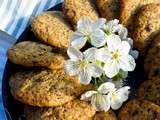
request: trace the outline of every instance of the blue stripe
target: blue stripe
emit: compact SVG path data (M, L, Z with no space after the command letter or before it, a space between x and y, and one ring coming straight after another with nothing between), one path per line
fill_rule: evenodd
M13 11L12 17L13 16L15 17L17 13L18 9L16 8L19 8L21 4L22 0L18 0L16 5ZM15 19L11 18L13 19L11 22L10 20L10 24L9 22L5 30L5 31L9 31L9 29L12 29L11 26L13 24L14 20Z
M38 2L38 3L35 7L31 15L31 16L35 16L36 13L41 3L42 2Z
M49 6L52 1L53 0L48 0L44 8L44 10L47 10Z
M19 29L21 27L22 23L25 18L24 17L20 17L20 19L18 20L18 23L15 26L12 27L15 27L14 31L11 33L13 36L16 36L16 34L18 33ZM23 9L22 13L24 13L25 11L27 11L28 8L27 6L28 5L30 4L30 1L28 0L26 5L25 5L25 8ZM16 27L15 27L16 26Z

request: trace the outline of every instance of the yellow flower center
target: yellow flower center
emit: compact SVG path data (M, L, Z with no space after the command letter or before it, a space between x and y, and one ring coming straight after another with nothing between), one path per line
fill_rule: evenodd
M116 91L113 91L112 93L112 97L113 101L116 101L117 99Z
M114 52L112 58L116 60L118 60L119 56L118 52Z
M80 61L78 66L79 66L80 69L84 68L88 63L89 62L85 60L81 60L83 61Z
M106 33L107 37L108 36L112 34L112 32L106 29L106 30L103 31Z

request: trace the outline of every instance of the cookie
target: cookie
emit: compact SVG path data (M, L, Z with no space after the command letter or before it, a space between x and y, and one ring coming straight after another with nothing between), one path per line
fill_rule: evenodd
M145 75L150 79L152 79L154 77L160 77L160 34L159 34L153 39L151 47L149 49L144 62L144 67Z
M71 76L65 74L63 70L45 70L40 69L36 70L22 72L19 72L13 75L10 79L9 83L11 90L11 92L14 98L26 104L34 106L47 107L54 107L62 105L74 99L86 91L91 89L93 87L90 83L90 85L83 85L80 83L79 82L78 77L69 77Z
M160 120L160 106L157 105L151 102L144 100L135 100L137 99L129 101L126 105L124 105L120 111L118 116L118 120Z
M160 4L150 4L143 6L137 14L137 16L135 17L133 26L134 28L132 32L132 39L133 37L135 47L139 50L142 55L145 55L146 51L146 50L151 42L151 41L159 31L160 29L160 20L159 22L160 16Z
M117 19L118 18L119 8L119 4L118 0L96 0L96 4L101 16L102 17L108 19L106 20L110 20Z
M89 19L94 21L98 19L98 14L96 10L95 5L94 5L92 0L64 0L63 7L63 12L67 19L71 22L73 26L75 26L80 18L84 16L88 17Z
M97 115L95 115L93 120L117 120L117 118L115 114L112 110L110 110L106 112L100 112L95 114Z
M77 99L73 101L66 104L65 105L54 108L42 108L30 107L26 106L24 109L24 113L26 117L26 120L92 120L91 118L93 117L96 111L95 110L92 106L92 105L84 101L81 101Z
M46 67L52 69L60 69L64 67L64 63L66 58L67 60L67 55L65 55L65 52L67 51L60 49L51 47L41 43L30 41L25 41L17 44L8 50L7 54L10 61L16 64L17 64L30 67L37 66Z
M139 9L140 8L145 5L152 3L160 3L160 1L158 0L120 0L120 12L119 19L121 23L122 24L127 27L133 23L133 22L132 20Z
M32 27L32 30L34 33L38 38L46 43L56 47L63 48L67 48L69 44L70 38L73 32L72 29L66 21L65 21L63 16L61 12L55 11L49 11L41 14L35 18L33 19L31 27Z
M160 105L160 78L153 78L155 79L145 81L141 84L139 89L138 90L138 94L137 94L139 98L148 100L158 105Z

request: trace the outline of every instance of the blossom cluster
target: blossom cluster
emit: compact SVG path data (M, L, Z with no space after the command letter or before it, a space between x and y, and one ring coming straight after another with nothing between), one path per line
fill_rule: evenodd
M134 70L136 65L135 60L138 56L138 52L132 49L133 44L133 40L128 37L128 32L126 28L121 25L117 19L109 21L106 21L106 19L101 18L94 22L90 20L86 17L82 17L77 24L77 29L72 36L70 45L67 51L67 53L70 59L65 62L65 72L72 76L77 75L79 76L80 83L87 85L91 83L95 84L96 88L95 90L88 91L81 96L81 100L91 101L91 104L95 107L97 111L106 111L110 109L110 107L115 110L120 108L124 101L128 99L129 92L130 86L123 86L123 80L127 77L127 73Z

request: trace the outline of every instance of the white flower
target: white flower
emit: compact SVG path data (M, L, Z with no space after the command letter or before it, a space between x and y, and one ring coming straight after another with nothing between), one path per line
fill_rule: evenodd
M121 41L120 37L117 35L112 35L111 39L108 39L107 42L107 46L106 48L102 48L98 50L97 55L97 59L105 63L104 67L103 68L107 77L111 78L118 74L119 72L119 70L128 71L133 71L135 68L135 64L136 66L134 58L130 55L129 54L130 48L131 48L128 42L126 41Z
M89 84L91 80L92 77L99 77L102 73L102 72L101 68L97 65L91 62L94 58L91 54L94 54L91 52L97 48L91 48L84 52L84 54L82 53L78 50L73 47L69 47L67 52L69 57L71 58L65 62L65 69L66 73L67 73L72 76L77 75L78 75L81 83L84 84Z
M110 100L110 105L113 110L117 110L118 109L122 106L123 102L125 102L128 98L128 96L130 92L129 93L130 87L128 86L126 86L119 89L116 89L116 88L110 91L109 90L108 97Z
M96 46L94 47L99 47L103 46L106 42L105 39L105 35L102 29L101 31L101 29L104 25L106 21L105 19L101 18L94 22L89 20L87 17L83 17L78 21L77 26L77 30L73 35L71 39L71 46L76 47L74 48L80 49L85 45L87 41L91 43L91 45Z
M98 91L91 90L93 91L88 91L85 93L81 95L81 100L90 101L91 101L91 104L95 107L97 111L108 111L110 108L110 102L109 98L106 94L110 91L115 88L114 84L109 82L105 83L104 83L101 85L100 86L97 90Z
M126 29L123 25L119 24L118 23L117 31L116 31L122 40L123 39L127 39L128 33L127 27ZM131 40L130 37L129 40Z
M107 22L106 23L103 27L102 29L103 29L107 36L108 36L115 33L115 31L116 33L119 28L119 23L118 25L119 21L120 20L115 19Z
M91 104L95 107L97 111L107 111L111 108L110 107L115 110L118 110L116 109L120 108L124 101L126 101L128 99L129 91L130 87L129 86L123 87L117 90L118 89L116 89L114 84L110 82L106 82L106 83L101 84L99 88L98 87L97 91L87 91L86 93L82 94L81 99L81 100L90 101L91 101Z
M111 39L109 38L113 36L111 35L118 35L122 40L131 42L133 41L129 38L127 38L128 34L128 31L123 25L119 24L119 20L115 19L107 22L106 23L103 27L104 33L105 31L106 39Z

